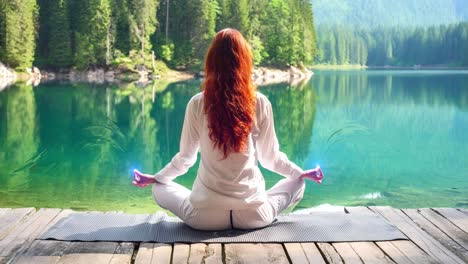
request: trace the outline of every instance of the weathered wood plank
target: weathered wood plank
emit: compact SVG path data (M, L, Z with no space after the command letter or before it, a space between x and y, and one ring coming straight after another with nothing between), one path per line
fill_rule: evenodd
M208 244L206 251L207 253L205 258L204 261L205 264L213 264L222 263L223 260L221 259L223 258L222 253L222 245L220 244Z
M172 245L168 244L156 243L153 248L153 255L152 264L169 264L171 261L172 249L173 251Z
M123 242L124 243L120 243L113 255L109 263L110 264L127 264L131 263L131 261L133 253L135 246L133 243Z
M152 262L153 252L154 244L150 243L141 243L139 247L138 252L135 259L135 264L151 264Z
M188 262L190 264L197 264L222 263L222 249L221 244L213 244L207 245L202 243L190 244L190 252Z
M453 208L432 208L432 210L434 210L443 216L459 228L468 233L468 216L465 214Z
M13 209L10 208L0 208L0 219L5 215Z
M407 216L402 212L387 206L379 206L375 207L373 205L370 209L380 214L390 222L396 226L401 231L428 254L438 261L442 263L464 263L464 261L450 251L424 231L418 226Z
M467 250L451 238L434 224L425 217L418 212L417 209L402 209L403 212L408 216L420 227L428 233L443 245L468 263L468 250Z
M115 252L119 245L119 243L115 242L72 242L68 248L64 251L62 256L57 263L71 263L78 264L101 263L110 263L111 260Z
M32 244L24 253L14 259L11 263L20 264L38 263L45 264L52 264L57 262L63 254L63 253L69 246L72 242L62 241L35 240Z
M206 252L205 253L205 249L207 245L202 243L195 243L190 245L190 251L188 261L189 264L201 264Z
M268 264L278 264L289 263L285 252L281 244L225 244L225 263L245 263Z
M22 255L26 254L30 260L31 258L36 259L37 262L41 261L46 263L50 261L54 263L54 259L60 258L58 254L52 255L55 257L49 259L46 255L49 251L47 243L41 244L43 243L37 244L33 251L29 251L29 248L35 244L31 241L29 242L25 242L19 250L17 250L12 258L13 263L17 260L15 259L21 258ZM69 215L69 214L74 211L66 209L67 210L63 210L38 233L34 238L38 236L44 232L53 225L63 218ZM33 258L33 253L41 254L39 253L43 251L42 255L37 255L41 258ZM66 246L70 242L60 242ZM57 244L55 246L59 249L63 247ZM53 245L55 244L50 244ZM30 253L25 253L28 252Z
M379 241L381 242L376 242L377 246L383 251L394 261L399 264L412 264L413 262L390 241Z
M438 261L418 247L418 246L411 241L402 240L399 240L390 242L394 245L414 263L425 263L432 264L439 263Z
M35 208L27 208L9 209L10 208L3 210L3 214L0 215L0 240L4 239L8 234L10 232L14 229L14 227L23 222L27 220L27 216L35 212Z
M372 242L353 242L348 244L350 244L350 245L363 261L365 263L394 263L389 257L385 255L383 251Z
M307 258L303 249L300 243L284 243L285 248L288 256L289 256L289 258L293 264L298 263L310 263Z
M301 243L301 245L309 262L309 263L324 264L326 263L324 258L322 256L319 249L318 248L314 243Z
M16 226L4 239L0 241L0 257L13 258L17 254L21 253L23 249L27 248L41 231L60 213L60 209L41 209L29 217L27 221Z
M350 243L341 242L339 243L332 243L332 245L341 257L345 263L363 263L359 256L354 250L351 246Z
M188 263L189 256L190 252L190 245L188 244L180 244L178 243L174 245L173 252L172 263L175 264L179 264L184 263L184 264Z
M456 209L463 213L468 215L468 209L464 208L460 208Z
M440 215L434 211L428 208L422 208L417 211L426 218L440 229L452 239L462 246L464 248L468 251L468 234L459 228L447 219Z
M142 243L139 248L137 255L136 254L135 264L167 264L171 263L172 245L168 244L156 243L155 244L151 243Z
M344 263L337 251L334 248L330 243L317 243L317 245L325 257L328 263L332 264L337 263Z

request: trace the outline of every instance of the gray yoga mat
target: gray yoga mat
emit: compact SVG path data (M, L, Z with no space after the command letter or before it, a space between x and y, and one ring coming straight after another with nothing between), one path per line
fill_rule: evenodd
M138 215L134 215L119 213L94 213L74 213L58 222L39 237L39 239L48 239L78 241L118 241L171 243L182 242L190 243L199 242L211 243L254 242L324 242L377 241L407 239L398 229L376 214L347 214L343 212L316 212L312 214L279 216L276 221L269 226L261 229L251 230L201 231L193 229L181 222L178 218L170 217L163 213Z

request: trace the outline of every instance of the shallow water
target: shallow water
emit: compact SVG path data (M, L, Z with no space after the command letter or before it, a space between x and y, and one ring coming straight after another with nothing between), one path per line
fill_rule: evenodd
M324 169L325 177L322 186L308 181L305 197L297 208L308 208L323 204L344 205L390 205L396 207L468 207L468 71L317 71L309 82L293 85L279 84L259 88L272 102L277 133L282 149L291 159L304 168L311 168L318 164ZM120 210L128 212L151 212L159 209L152 200L150 190L133 187L130 183L132 169L136 168L149 173L155 173L168 162L177 151L185 107L190 97L199 91L199 81L169 84L157 83L146 87L86 84L55 83L43 84L35 88L20 83L0 92L0 207L56 207L80 210ZM197 164L187 173L176 181L190 188L195 176ZM263 169L268 188L282 177Z

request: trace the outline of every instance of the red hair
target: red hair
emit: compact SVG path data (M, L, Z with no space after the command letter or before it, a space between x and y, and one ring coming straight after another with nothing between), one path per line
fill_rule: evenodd
M246 149L248 142L248 135L250 134L255 114L255 88L252 82L251 76L252 68L252 53L249 45L240 32L234 29L227 28L222 30L217 33L208 50L205 65L205 79L202 85L204 96L204 109L208 119L209 135L210 139L214 142L214 146L222 151L225 159L230 152L240 152Z

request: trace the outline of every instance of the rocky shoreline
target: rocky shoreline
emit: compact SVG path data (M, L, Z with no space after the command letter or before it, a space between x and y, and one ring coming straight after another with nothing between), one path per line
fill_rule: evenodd
M106 83L135 82L144 84L156 79L161 79L167 81L180 81L194 79L204 79L204 72L194 73L178 71L170 71L162 75L154 75L144 68L129 72L118 68L110 70L98 69L83 71L78 71L72 70L55 72L49 71L42 71L35 67L28 69L26 73L17 73L13 70L0 63L0 91L17 81L23 81L36 86L42 81L47 81L60 80L76 82ZM292 83L307 80L314 74L309 70L304 71L292 66L286 69L278 69L262 67L255 68L252 73L252 78L256 85L266 85L280 83Z

